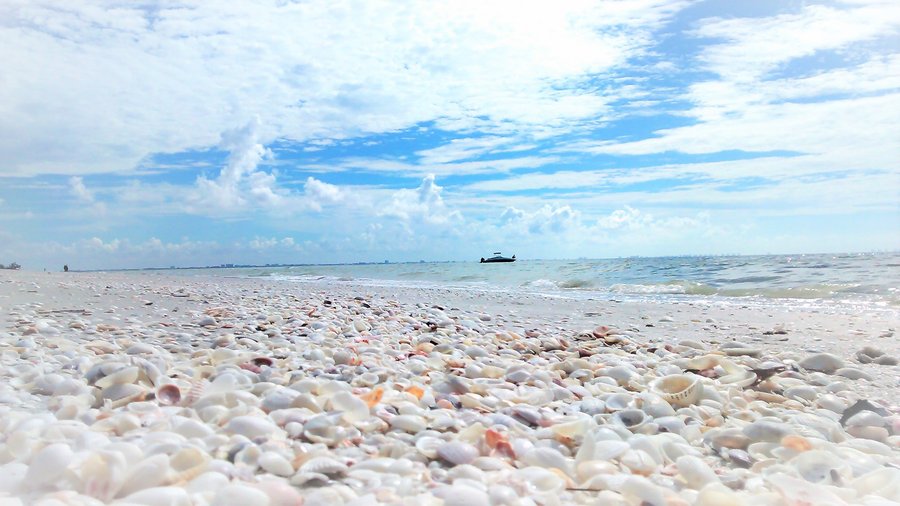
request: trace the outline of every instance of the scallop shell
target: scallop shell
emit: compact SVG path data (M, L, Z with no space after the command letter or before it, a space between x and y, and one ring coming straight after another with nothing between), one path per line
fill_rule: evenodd
M691 375L677 374L663 377L656 380L651 384L651 390L674 406L685 407L697 403L702 393L703 388L697 376Z
M300 473L315 473L330 476L341 476L347 473L348 469L348 466L337 460L329 457L314 457L303 464L300 468Z

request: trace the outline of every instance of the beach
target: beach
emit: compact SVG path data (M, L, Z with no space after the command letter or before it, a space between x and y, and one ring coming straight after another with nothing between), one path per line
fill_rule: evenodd
M900 377L897 309L850 311L781 301L692 299L643 300L609 297L584 297L446 286L372 285L330 279L286 280L158 273L48 273L0 272L0 351L3 367L0 382L0 504L468 504L891 504L900 499Z

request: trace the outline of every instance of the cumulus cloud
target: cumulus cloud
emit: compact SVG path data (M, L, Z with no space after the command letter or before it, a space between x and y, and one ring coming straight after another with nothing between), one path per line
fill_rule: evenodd
M80 201L88 203L94 203L94 196L92 192L88 190L83 181L83 178L78 176L72 176L69 180L70 189L73 195Z
M196 190L189 198L189 205L194 209L201 212L213 211L226 212L238 211L247 206L262 206L273 207L281 204L283 198L277 187L275 175L257 170L258 165L264 160L274 155L258 141L258 133L261 123L260 118L256 116L243 127L226 132L222 137L221 147L229 151L229 156L226 164L214 180L202 175L196 179Z
M532 234L541 234L560 233L579 225L581 218L581 213L568 205L557 205L547 204L530 213L514 207L507 207L500 216L500 220L503 225L519 227L523 228Z
M335 204L341 201L344 197L344 193L338 186L323 182L313 177L308 177L304 185L304 191L308 207L316 211L321 211L324 204Z
M402 189L394 193L392 201L381 212L381 216L395 217L407 222L422 222L430 224L446 224L452 221L461 220L462 216L459 211L449 209L445 204L441 195L443 188L436 184L434 174L430 174L423 179L419 187L414 190Z

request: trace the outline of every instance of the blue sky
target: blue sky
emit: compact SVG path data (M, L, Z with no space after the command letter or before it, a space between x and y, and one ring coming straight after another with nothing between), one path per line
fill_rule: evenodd
M0 58L0 263L16 261L28 268L98 268L346 261L467 260L501 249L524 258L607 257L637 255L799 253L900 249L900 6L896 1L632 1L391 3L366 1L152 2L12 0L0 7Z

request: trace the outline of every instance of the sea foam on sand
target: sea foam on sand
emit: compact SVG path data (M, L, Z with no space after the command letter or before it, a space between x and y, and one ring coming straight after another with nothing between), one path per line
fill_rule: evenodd
M478 292L455 289L357 286L326 281L286 282L130 273L59 274L11 272L0 274L0 429L0 504L330 505L405 504L525 505L540 504L895 504L900 498L900 470L896 311L859 312L771 305L711 304L707 301L631 302L555 298L512 292Z

